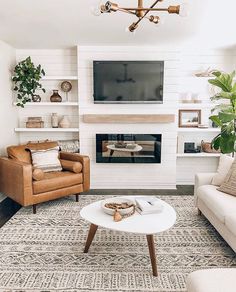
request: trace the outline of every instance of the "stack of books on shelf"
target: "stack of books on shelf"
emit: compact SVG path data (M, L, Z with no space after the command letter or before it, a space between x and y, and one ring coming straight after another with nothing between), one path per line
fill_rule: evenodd
M28 117L28 119L26 123L26 128L44 128L44 122L42 121L42 117Z
M154 196L147 196L145 197L137 197L135 198L137 209L137 210L141 215L145 215L152 214L161 213L163 209L163 206L162 201Z

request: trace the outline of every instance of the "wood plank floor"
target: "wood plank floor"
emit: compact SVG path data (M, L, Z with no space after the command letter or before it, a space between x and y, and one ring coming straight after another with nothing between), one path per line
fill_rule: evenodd
M2 227L17 211L22 207L17 203L12 200L13 199L7 198L5 198L0 204L0 227Z

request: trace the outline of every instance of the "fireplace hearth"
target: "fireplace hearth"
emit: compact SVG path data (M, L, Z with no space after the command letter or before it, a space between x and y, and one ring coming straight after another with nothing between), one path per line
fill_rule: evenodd
M96 134L96 162L99 163L161 163L161 146L162 134Z

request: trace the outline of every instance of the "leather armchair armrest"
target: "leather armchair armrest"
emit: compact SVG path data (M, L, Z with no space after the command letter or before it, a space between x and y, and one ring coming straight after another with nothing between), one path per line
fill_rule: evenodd
M28 163L22 162L4 157L0 157L0 192L4 193L7 196L11 198L23 206L27 206L33 204L33 199L32 176L32 165Z
M83 191L88 191L90 188L90 160L88 156L81 155L77 153L60 152L60 159L80 162L83 166L82 172L83 174Z

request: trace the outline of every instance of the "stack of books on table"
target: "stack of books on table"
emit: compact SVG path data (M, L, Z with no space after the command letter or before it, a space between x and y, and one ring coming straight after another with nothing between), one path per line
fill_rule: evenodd
M154 196L147 196L145 197L136 197L135 200L137 208L137 210L141 215L145 215L152 214L161 213L163 209L163 206L162 201Z

